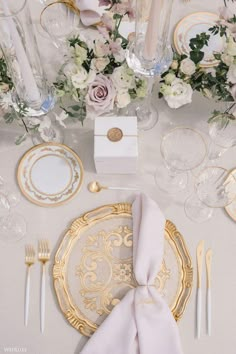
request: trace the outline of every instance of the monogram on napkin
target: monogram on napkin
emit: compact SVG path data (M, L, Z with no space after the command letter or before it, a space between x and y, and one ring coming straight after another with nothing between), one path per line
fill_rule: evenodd
M115 308L87 343L80 354L181 354L182 352L178 329L176 323L166 302L157 291L153 285L156 274L160 269L163 257L164 240L165 218L156 203L145 195L138 195L132 205L133 223L133 264L135 276L139 286L135 289L130 290L122 300Z

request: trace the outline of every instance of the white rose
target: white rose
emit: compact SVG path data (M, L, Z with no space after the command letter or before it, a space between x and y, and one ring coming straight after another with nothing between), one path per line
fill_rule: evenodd
M231 56L236 56L236 43L232 37L231 36L228 40L228 42L226 48L225 53Z
M229 68L227 75L228 82L233 83L231 84L236 84L236 64L232 64Z
M221 55L221 58L222 62L228 66L231 66L229 65L233 64L234 60L233 56L232 56L228 54L225 53Z
M129 89L134 87L135 83L134 72L126 65L125 65L115 68L111 76L111 79L114 85L118 92L121 91L126 91Z
M172 83L176 78L175 74L171 73L169 73L163 78L165 79L165 83L168 85L171 85Z
M183 60L180 65L180 69L183 74L190 76L194 74L196 70L196 66L194 62L191 59L187 58Z
M131 98L128 92L121 92L123 91L119 92L118 93L116 97L116 101L118 109L119 108L123 108L127 106L131 101Z
M102 72L109 63L110 62L109 58L105 57L97 58L92 59L91 64L91 68L95 70L95 71Z
M83 89L87 87L91 82L93 82L96 76L96 74L94 70L90 70L88 73L83 67L79 67L81 68L77 69L77 73L73 75L72 75L71 79L72 83L75 88Z
M170 87L170 94L164 95L164 97L168 104L170 108L178 108L184 105L192 102L192 97L193 91L190 85L184 82L183 80L176 78L172 83Z
M72 76L72 75L77 73L78 68L76 64L73 62L69 62L64 66L63 71L63 73L68 77Z

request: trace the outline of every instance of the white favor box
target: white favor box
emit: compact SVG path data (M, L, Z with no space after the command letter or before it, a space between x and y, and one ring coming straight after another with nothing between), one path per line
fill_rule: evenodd
M98 117L95 119L94 142L94 160L97 173L104 174L135 174L137 170L138 154L138 140L137 119L134 115L130 117Z

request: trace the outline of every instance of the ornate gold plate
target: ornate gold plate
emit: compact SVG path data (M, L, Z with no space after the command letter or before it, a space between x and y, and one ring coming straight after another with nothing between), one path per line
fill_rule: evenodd
M117 303L121 300L128 290L137 286L132 267L132 223L131 204L121 203L101 207L85 214L73 222L63 239L56 253L53 269L54 286L61 310L71 325L84 335L91 336ZM176 320L180 319L183 314L191 292L193 281L193 272L191 260L183 238L172 222L167 221L165 231L165 244L164 257L161 270L157 275L155 282L156 287L168 303Z
M174 34L174 44L176 49L179 54L184 54L188 55L191 50L189 46L190 39L196 37L196 35L201 33L206 32L210 35L209 45L202 48L205 54L204 58L201 63L201 67L212 67L217 65L218 63L214 56L214 52L221 52L224 46L225 41L224 38L219 35L213 35L209 32L209 28L214 26L219 19L219 17L217 14L208 12L197 12L186 16L178 23L175 29Z
M18 167L17 176L18 183L22 192L28 200L36 204L42 206L56 206L64 203L72 198L80 189L83 179L83 168L81 160L75 152L65 145L54 143L45 143L33 147L25 153L20 162Z

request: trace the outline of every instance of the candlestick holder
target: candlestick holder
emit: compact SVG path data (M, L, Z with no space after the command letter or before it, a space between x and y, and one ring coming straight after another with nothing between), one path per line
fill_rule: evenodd
M136 74L139 74L147 78L148 84L147 97L139 106L136 110L139 128L143 130L148 130L153 128L156 124L158 120L158 112L152 103L152 94L154 81L154 77L158 77L168 69L172 62L173 56L172 50L169 41L169 26L173 0L154 0L150 1L144 0L136 0L136 11L135 38L130 43L127 51L126 58L129 67L133 69Z
M14 85L12 92L12 98L14 109L18 112L22 113L27 116L40 116L46 114L54 107L55 99L52 88L48 84L40 62L40 57L28 4L28 0L1 0L0 5L0 43L7 65L9 73Z

